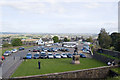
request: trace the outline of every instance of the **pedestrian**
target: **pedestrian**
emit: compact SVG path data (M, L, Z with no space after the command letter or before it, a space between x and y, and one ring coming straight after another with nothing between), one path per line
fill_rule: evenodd
M38 61L38 64L40 70L40 61Z
M115 64L114 60L113 62L112 60L112 66L116 65Z
M15 61L15 56L13 58Z
M111 62L106 63L109 65L107 66L111 66Z

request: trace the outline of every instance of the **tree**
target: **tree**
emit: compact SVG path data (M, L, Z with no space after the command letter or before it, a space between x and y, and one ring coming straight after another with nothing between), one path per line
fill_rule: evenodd
M106 48L106 49L110 48L110 45L112 41L111 37L109 35L103 27L100 31L99 36L98 34L98 38L99 44L101 48Z
M54 36L53 39L54 43L60 42L59 41L59 40L58 36Z
M85 40L88 42L93 42L93 40L91 36Z
M117 33L115 32L111 34L112 41L111 46L115 46L118 39L120 39L120 33Z
M64 40L64 42L69 42L71 40L65 37Z
M6 43L5 43L1 46L4 47L11 47L13 45Z
M114 50L120 51L120 33L117 33L115 32L111 34L112 41L111 46L112 46L116 49Z
M22 46L22 42L21 39L17 38L16 38L12 40L12 45L15 46Z
M115 50L120 51L120 38L118 40L117 38L117 42L116 40L114 47L115 47Z

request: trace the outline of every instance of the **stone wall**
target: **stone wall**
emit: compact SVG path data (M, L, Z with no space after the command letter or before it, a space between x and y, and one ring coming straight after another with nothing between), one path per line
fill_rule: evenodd
M95 68L87 69L72 71L57 73L53 73L41 75L30 76L20 77L15 77L12 79L27 79L42 78L106 78L109 74L110 69L118 66L103 66L105 67L101 67Z
M94 55L92 57L97 60L107 64L108 60L109 61L111 62L115 60L110 58L109 58L105 56L98 54L94 52Z
M120 58L120 52L116 51L106 50L108 49L103 49L103 53L109 55L110 55L114 57Z

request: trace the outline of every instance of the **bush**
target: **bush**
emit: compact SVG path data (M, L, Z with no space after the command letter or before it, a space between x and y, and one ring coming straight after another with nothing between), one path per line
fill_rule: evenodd
M5 43L1 46L4 47L11 47L13 45L6 43Z
M12 40L12 46L22 46L22 42L21 39L17 38L16 38Z

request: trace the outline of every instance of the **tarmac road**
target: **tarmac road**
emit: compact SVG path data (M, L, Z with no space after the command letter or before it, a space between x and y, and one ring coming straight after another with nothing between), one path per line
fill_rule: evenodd
M29 48L22 51L18 51L17 53L12 53L10 56L6 57L7 58L3 61L2 68L1 70L3 71L1 71L0 72L2 72L2 78L9 78L13 72L14 72L17 67L18 66L19 66L22 61L21 62L20 57L25 57L25 56L29 51L29 49L33 49L38 47L36 46Z

